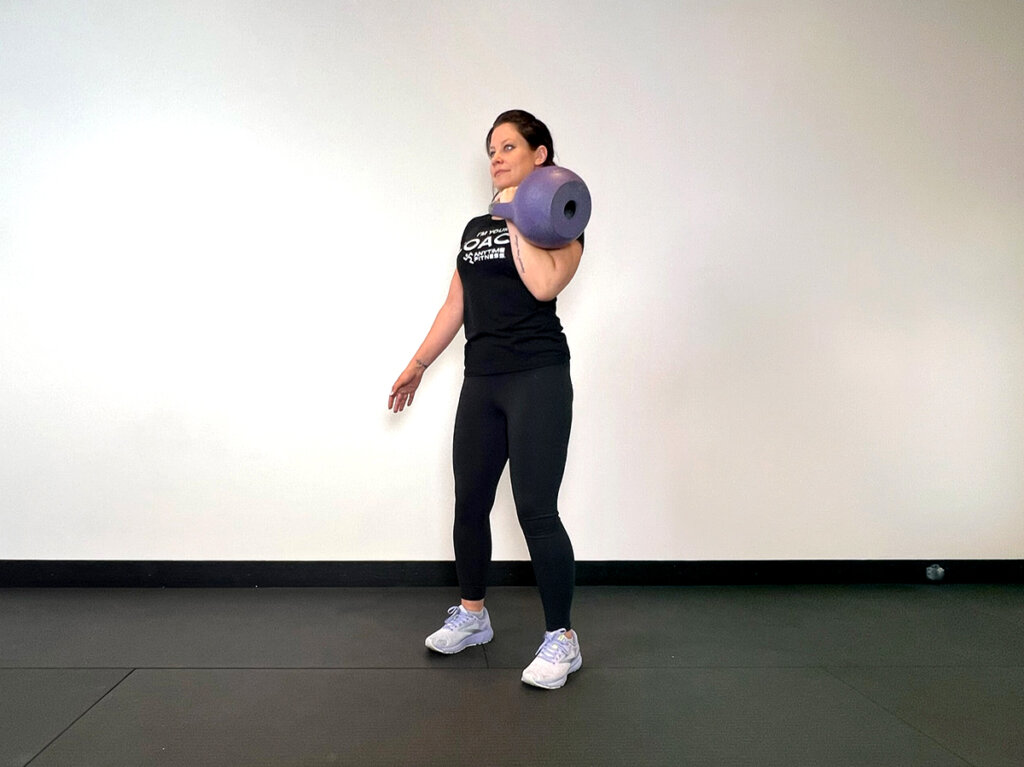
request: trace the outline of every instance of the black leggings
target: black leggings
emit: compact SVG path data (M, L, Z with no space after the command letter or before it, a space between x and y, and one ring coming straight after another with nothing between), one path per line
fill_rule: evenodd
M454 537L456 564L462 599L484 600L491 553L490 514L499 480L507 461L519 522L526 539L540 593L548 631L571 628L570 613L575 577L575 563L572 545L558 515L557 498L565 466L572 416L573 391L567 364L507 374L465 377L455 421L453 459L456 495Z

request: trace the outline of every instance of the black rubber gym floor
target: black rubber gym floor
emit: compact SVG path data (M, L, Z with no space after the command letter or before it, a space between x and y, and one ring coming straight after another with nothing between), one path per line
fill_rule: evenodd
M440 625L457 594L450 588L148 589L0 589L0 766L202 765L692 765L926 767L961 765L1020 767L1024 762L1024 586L943 585L925 586L584 587L577 590L574 615L585 663L562 690L547 692L522 685L518 677L542 638L541 606L533 588L495 588L487 597L496 636L492 643L446 658L426 651L422 638Z

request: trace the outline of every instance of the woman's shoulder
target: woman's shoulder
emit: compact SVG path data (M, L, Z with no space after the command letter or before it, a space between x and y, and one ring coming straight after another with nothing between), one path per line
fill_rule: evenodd
M462 240L464 241L472 234L474 234L498 222L491 215L486 213L481 215L471 218L464 227Z
M470 219L466 225L465 229L475 228L480 226L482 223L495 220L490 214L484 213Z

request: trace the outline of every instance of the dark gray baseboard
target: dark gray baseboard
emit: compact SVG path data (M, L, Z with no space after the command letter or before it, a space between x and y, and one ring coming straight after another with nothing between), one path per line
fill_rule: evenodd
M457 580L453 561L216 561L98 560L0 560L0 587L375 587L456 586ZM578 586L812 584L1014 583L1024 583L1024 560L824 560L760 561L578 561L576 566ZM495 586L535 585L530 562L493 562L489 582Z

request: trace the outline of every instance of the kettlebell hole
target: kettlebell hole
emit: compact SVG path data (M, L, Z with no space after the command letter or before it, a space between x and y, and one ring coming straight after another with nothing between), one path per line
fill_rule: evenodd
M576 213L576 205L575 201L571 200L566 203L564 207L563 214L566 219L572 219Z

